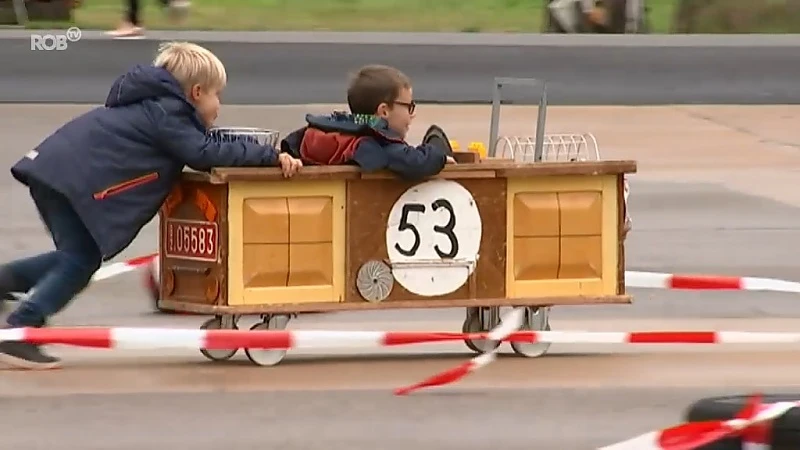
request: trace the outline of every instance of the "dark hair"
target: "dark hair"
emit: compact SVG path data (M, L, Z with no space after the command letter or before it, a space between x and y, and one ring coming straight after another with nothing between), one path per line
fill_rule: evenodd
M393 67L382 65L368 65L359 69L357 73L352 77L347 93L347 99L351 114L376 114L379 104L384 103L392 105L397 99L402 89L411 87L410 79L399 70Z

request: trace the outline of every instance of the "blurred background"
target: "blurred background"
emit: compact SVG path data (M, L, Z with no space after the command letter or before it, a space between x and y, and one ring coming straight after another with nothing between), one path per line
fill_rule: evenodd
M0 22L4 25L20 25L20 7L24 6L28 21L25 25L32 28L60 28L75 26L85 29L113 30L125 24L128 9L139 9L140 26L149 29L246 30L414 31L497 32L628 33L800 33L800 0L434 0L199 0L175 2L179 8L165 6L166 0L140 0L133 2L126 0L0 0Z

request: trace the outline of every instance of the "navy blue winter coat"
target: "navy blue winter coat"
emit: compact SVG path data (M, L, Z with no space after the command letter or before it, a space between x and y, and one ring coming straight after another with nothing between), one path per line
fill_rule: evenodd
M417 180L438 174L445 167L447 155L442 149L429 145L411 146L389 128L386 120L370 115L354 115L336 111L330 115L306 115L307 126L288 134L281 142L281 151L303 160L305 165L329 165L356 164L365 172L388 170L407 180Z
M205 127L174 77L164 69L151 66L136 66L113 83L104 106L92 110L68 122L47 138L12 167L11 173L20 183L40 182L61 193L69 200L98 245L106 261L127 247L140 231L156 214L186 166L199 171L208 171L214 167L237 166L274 166L278 164L276 149L244 141L222 143L207 136Z

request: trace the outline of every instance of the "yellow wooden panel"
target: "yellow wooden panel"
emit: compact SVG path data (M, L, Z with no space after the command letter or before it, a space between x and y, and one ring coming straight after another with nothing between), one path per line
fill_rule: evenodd
M612 295L616 293L618 284L618 268L619 260L618 256L619 228L624 225L619 224L619 216L617 190L617 180L615 176L606 176L604 180L602 192L602 208L603 212L602 219L602 232L601 236L602 248L603 272L603 291L608 295ZM619 196L623 195L620 191Z
M569 297L591 295L616 295L618 257L617 252L618 235L617 230L617 175L596 175L594 176L559 176L520 178L508 178L507 183L507 223L511 224L515 223L515 196L521 193L574 193L601 192L602 213L600 230L601 264L601 277L586 278L525 280L517 278L516 267L516 245L513 227L507 228L506 265L506 290L508 298L525 298L560 296ZM523 245L523 252L527 255L528 251ZM564 275L575 275L565 271Z
M243 253L243 269L244 285L246 288L259 287L281 287L286 286L289 278L289 261L290 255L289 248L289 244L244 244Z
M255 197L245 199L243 203L242 236L244 244L289 244L289 212L286 198L271 198Z
M592 236L601 234L602 224L602 197L600 191L585 191L581 192L564 192L558 194L558 201L560 210L561 236Z
M332 302L331 298L335 298L336 294L332 286L293 286L291 287L253 288L245 290L242 295L241 301L243 305L282 304L323 303Z
M560 233L559 201L557 192L547 193L519 193L514 196L514 237L543 237L548 236L557 237Z
M519 281L515 282L513 294L510 298L565 297L591 296L614 295L607 292L604 286L603 280L595 278L591 279L565 279L545 280Z
M317 286L332 285L333 279L333 271L332 256L333 246L329 243L313 243L309 244L291 244L289 247L289 275L288 286Z
M603 273L602 250L602 243L601 236L597 236L562 236L560 242L561 246L560 257L560 267L558 275L559 279L592 278L600 279Z
M333 218L332 213L333 202L331 196L321 196L319 197L300 197L288 199L289 223L289 238L291 243L330 243L332 239L332 222Z
M560 246L559 237L516 237L514 241L515 256L514 263L514 276L516 280L529 280L552 279L558 278L560 259Z
M340 302L344 300L345 258L345 220L346 190L345 180L288 180L267 182L247 181L229 182L228 198L229 202L228 269L228 305L248 305L323 302ZM252 287L246 287L244 273L253 273L253 269L245 270L243 233L236 230L243 230L244 208L245 200L253 198L264 199L292 199L301 197L329 198L331 202L331 249L328 257L332 270L331 279L333 284L326 286Z

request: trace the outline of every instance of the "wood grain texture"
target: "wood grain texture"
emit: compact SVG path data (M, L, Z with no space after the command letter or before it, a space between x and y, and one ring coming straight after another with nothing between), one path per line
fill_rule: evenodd
M506 306L550 306L554 305L565 306L615 304L631 304L631 297L626 295L615 296L585 296L563 297L511 298L458 299L434 298L423 301L417 300L406 300L375 303L363 301L359 302L323 303L302 303L258 305L230 306L206 305L195 303L164 301L163 306L172 310L204 314L267 314L290 313L357 311L410 309L419 309Z
M637 166L635 161L607 161L519 163L512 160L496 159L485 159L474 163L448 164L441 173L433 178L447 177L452 178L454 174L465 172L494 171L496 177L519 177L565 175L598 175L636 172ZM231 181L281 181L338 179L345 180L368 178L374 174L362 174L357 166L307 166L290 179L284 178L279 168L269 167L215 168L208 174L194 172L187 176L193 179L216 183L223 183ZM383 171L376 174L399 181L397 177L389 172Z
M624 175L621 174L617 176L617 194L618 216L618 278L617 295L623 295L626 293L625 282L625 274L626 270L625 257L625 240L627 236L627 232L625 230L625 213L624 190Z
M482 237L479 250L480 258L475 271L464 285L456 291L444 296L422 297L409 292L396 282L390 295L384 302L423 301L434 299L449 299L496 298L505 296L505 275L506 183L504 179L467 179L459 181L473 196L477 205L483 226ZM387 221L394 202L415 183L392 180L360 180L356 182L348 182L347 193L347 254L345 302L352 303L364 302L356 287L356 276L360 266L370 260L387 261L386 236ZM469 292L472 284L474 292Z
M171 202L169 197L159 212L159 237L160 279L164 280L160 286L160 303L164 301L176 301L188 303L210 305L227 305L227 272L228 256L227 245L228 227L227 214L228 208L227 185L212 184L200 181L183 180L170 196L176 195L176 191L180 191L181 201L170 210L166 206ZM166 218L205 221L209 220L196 203L194 193L197 189L203 192L211 202L216 211L216 216L214 220L218 227L218 258L216 263L166 257L165 244ZM216 291L216 295L207 295L208 290Z

